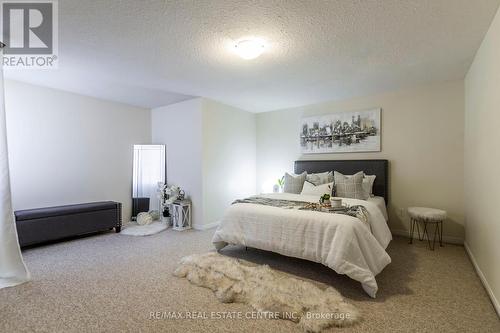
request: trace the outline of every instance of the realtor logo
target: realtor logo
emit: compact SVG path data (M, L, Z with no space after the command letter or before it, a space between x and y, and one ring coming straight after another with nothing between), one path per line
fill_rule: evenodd
M58 27L57 23L57 1L53 0L11 1L1 1L1 31L2 41L6 46L3 50L3 67L30 68L56 68L57 66Z

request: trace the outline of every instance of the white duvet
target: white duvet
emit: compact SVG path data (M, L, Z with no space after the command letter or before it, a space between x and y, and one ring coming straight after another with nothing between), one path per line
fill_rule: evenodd
M357 281L361 282L363 288L371 297L375 297L378 289L375 277L391 260L385 249L392 238L384 216L375 203L368 201L344 198L343 201L351 205L364 205L369 213L369 226L354 217L344 215L293 209L289 209L246 203L238 203L230 206L226 211L213 237L212 241L218 251L229 244L237 244L274 252L288 256L300 258L324 264L340 274L344 274ZM282 193L261 195L270 198L299 201L317 202L319 197Z

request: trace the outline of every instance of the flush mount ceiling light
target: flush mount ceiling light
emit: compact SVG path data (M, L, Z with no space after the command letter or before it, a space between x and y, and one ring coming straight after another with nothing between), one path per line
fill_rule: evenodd
M264 52L266 48L266 44L264 40L255 38L247 38L239 41L235 43L233 48L235 53L239 55L242 59L249 60L254 59L260 56Z

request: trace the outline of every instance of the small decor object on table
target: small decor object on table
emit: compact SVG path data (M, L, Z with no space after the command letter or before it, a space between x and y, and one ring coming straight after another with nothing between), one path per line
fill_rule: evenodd
M191 213L191 201L185 199L181 201L176 201L172 203L171 208L172 206L173 229L179 231L187 230L192 228Z
M410 218L410 239L409 243L412 244L414 231L416 225L419 239L421 241L425 238L427 238L429 249L434 250L435 246L436 236L439 238L439 242L441 247L443 246L442 238L443 232L443 222L447 217L447 212L443 210L433 208L419 207L409 207L407 211ZM435 224L433 240L431 246L431 241L429 236L427 227L429 223ZM420 236L420 230L419 223L423 224L423 232Z
M177 199L179 201L181 201L185 199L185 191L179 188L179 191Z

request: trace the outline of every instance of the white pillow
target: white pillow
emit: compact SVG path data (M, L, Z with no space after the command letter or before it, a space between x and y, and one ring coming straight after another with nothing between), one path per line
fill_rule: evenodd
M319 185L315 185L307 181L305 181L303 187L302 192L299 194L304 195L312 195L321 196L325 194L332 194L333 182L325 184Z

